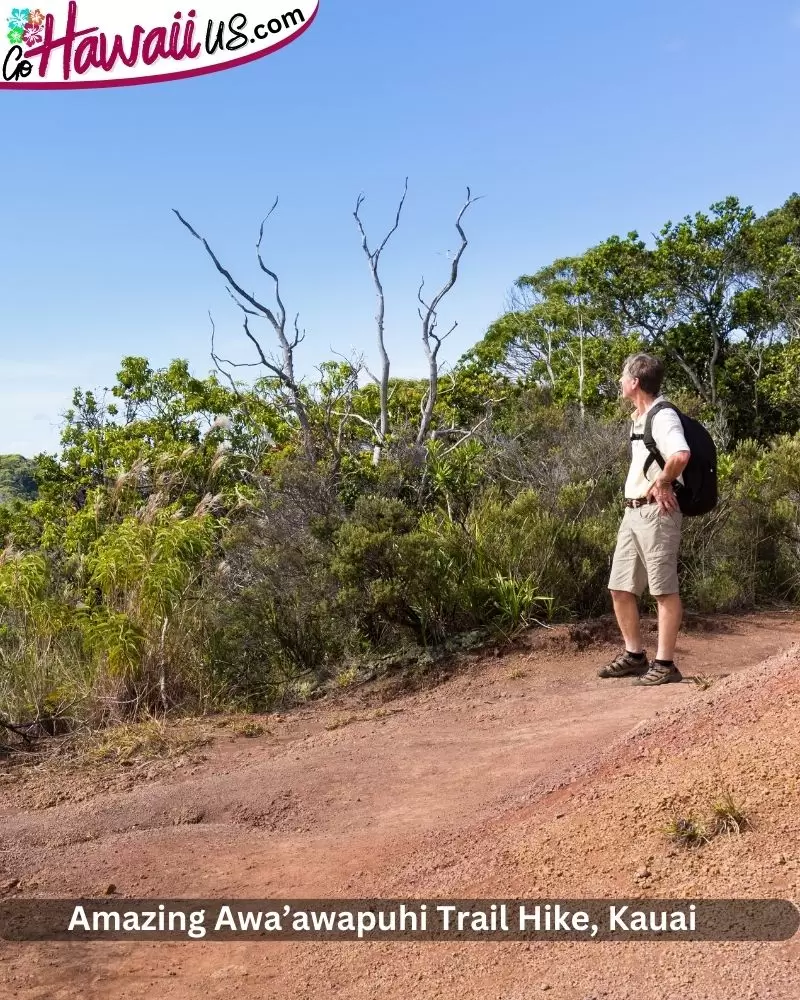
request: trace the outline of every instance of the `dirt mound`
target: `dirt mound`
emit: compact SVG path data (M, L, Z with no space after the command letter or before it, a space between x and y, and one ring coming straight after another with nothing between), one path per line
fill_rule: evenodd
M203 752L208 758L135 785L38 810L23 809L22 778L10 783L11 804L4 807L0 883L7 895L75 896L105 892L110 884L126 896L345 897L800 897L799 619L789 614L718 620L711 628L690 627L678 645L681 669L699 681L649 690L597 679L595 669L612 650L598 635L538 634L506 656L468 661L444 685L401 697L388 713L369 710L369 700L350 697L265 722L268 732L253 740L217 743ZM0 957L0 995L37 998L95 997L239 997L398 996L520 999L538 995L572 999L659 1000L676 992L686 1000L717 997L797 1000L798 940L776 944L563 943L557 944L247 944L8 946ZM719 834L694 850L673 842L665 830L678 819L708 820L724 794L740 808L749 825L741 836Z

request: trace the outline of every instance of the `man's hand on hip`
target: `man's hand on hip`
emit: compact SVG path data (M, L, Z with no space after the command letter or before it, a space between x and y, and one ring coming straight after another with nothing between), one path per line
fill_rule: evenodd
M661 513L670 513L679 509L678 502L672 484L682 473L690 459L690 451L677 452L668 459L663 469L648 491L647 496L652 496L658 504Z
M658 477L648 491L647 497L653 497L658 505L660 512L664 514L673 512L679 509L678 501L671 483Z

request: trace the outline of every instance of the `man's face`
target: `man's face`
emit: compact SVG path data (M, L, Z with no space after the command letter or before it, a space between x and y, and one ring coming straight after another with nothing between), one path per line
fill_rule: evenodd
M630 399L633 393L638 386L638 379L631 376L626 368L625 368L619 380L620 387L623 398Z

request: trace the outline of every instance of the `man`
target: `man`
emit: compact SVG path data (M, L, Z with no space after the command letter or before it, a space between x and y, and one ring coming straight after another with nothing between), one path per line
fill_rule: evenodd
M665 398L660 394L664 371L661 360L646 354L637 354L627 358L620 381L622 396L633 404L632 429L632 458L625 486L625 509L617 540L609 583L615 613L625 644L625 650L598 672L603 679L636 675L635 685L649 686L682 681L682 676L672 660L682 616L677 569L677 562L683 516L679 508L673 485L682 482L681 475L691 457L679 415L672 409L666 408L656 413L652 420L652 435L665 463L663 471L655 461L645 470L649 453L642 438L648 411ZM649 665L642 646L638 602L647 584L658 605L658 648L655 660Z

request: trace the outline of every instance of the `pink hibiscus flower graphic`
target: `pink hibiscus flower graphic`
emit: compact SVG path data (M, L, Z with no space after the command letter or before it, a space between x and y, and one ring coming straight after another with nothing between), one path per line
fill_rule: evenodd
M28 24L25 29L24 34L24 41L26 46L33 46L42 43L43 39L43 31L41 26L30 24Z

